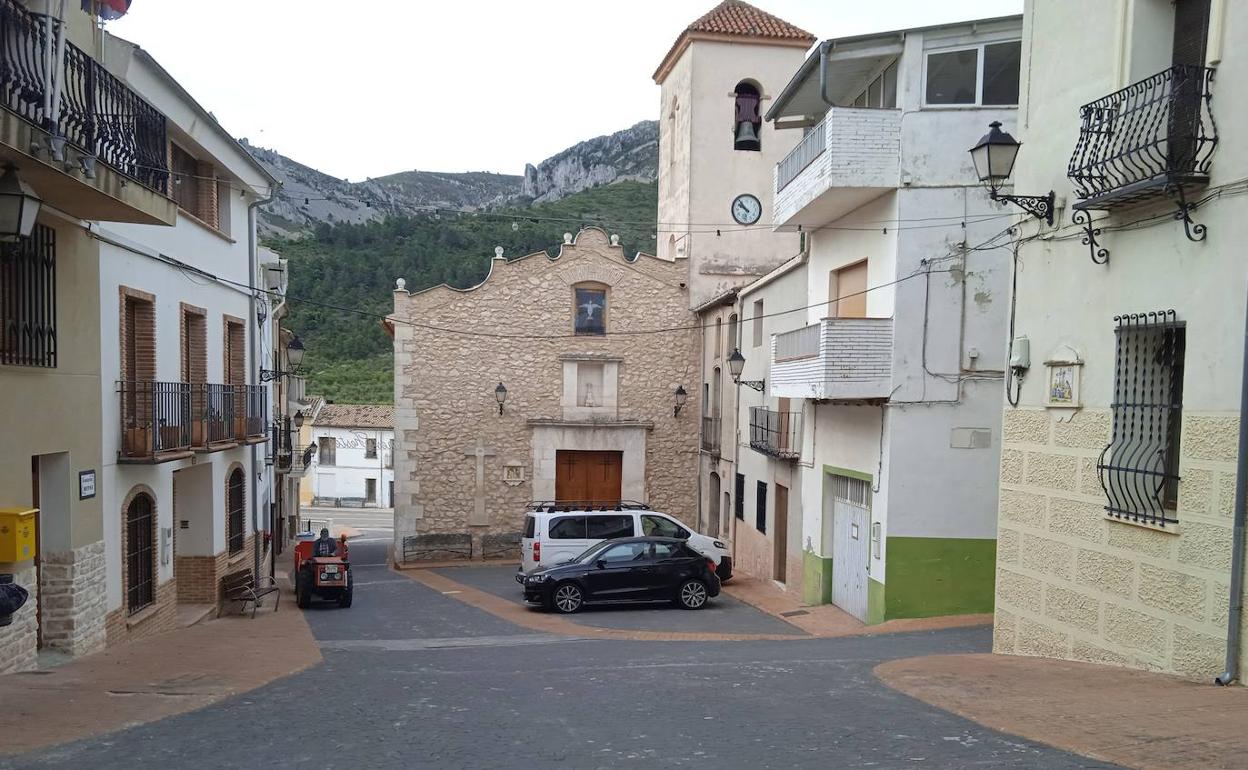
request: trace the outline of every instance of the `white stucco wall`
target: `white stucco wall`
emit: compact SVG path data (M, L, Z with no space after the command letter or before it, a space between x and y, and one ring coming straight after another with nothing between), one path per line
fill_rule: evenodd
M333 438L336 443L336 464L331 466L324 464L318 452L310 467L305 482L311 485L315 497L365 497L366 479L375 479L377 483L377 507L390 507L393 503L390 494L391 483L394 479L394 469L386 466L388 458L392 458L394 433L392 429L327 427L313 425L310 443L317 446L321 437ZM367 441L370 437L376 441L376 457L366 457Z

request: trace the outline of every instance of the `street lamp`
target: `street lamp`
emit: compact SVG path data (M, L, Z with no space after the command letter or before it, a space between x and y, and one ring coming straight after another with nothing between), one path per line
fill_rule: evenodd
M677 417L687 400L687 392L683 386L684 385L678 385L674 393L675 403L673 416Z
M765 379L761 380L742 380L740 379L745 363L745 358L738 348L735 348L728 358L729 371L735 384L749 387L759 392L763 392L765 388Z
M296 430L301 429L302 425L303 425L305 420L305 416L302 411L297 411L293 416L293 423Z
M4 165L5 174L0 179L0 242L15 242L31 235L41 204L41 200L27 183L19 178L15 165Z
M267 382L281 378L295 375L303 360L305 351L304 345L296 335L288 344L286 350L286 357L289 370L278 369L274 370L261 369L260 374L261 382Z
M499 382L494 391L496 401L498 405L499 415L503 414L504 406L507 396L507 390L503 383Z
M991 200L1012 203L1052 226L1055 194L1052 190L1045 196L1019 196L1000 193L1000 189L1010 177L1021 144L1009 134L1001 130L1001 122L992 121L988 132L970 152L978 179L989 189Z

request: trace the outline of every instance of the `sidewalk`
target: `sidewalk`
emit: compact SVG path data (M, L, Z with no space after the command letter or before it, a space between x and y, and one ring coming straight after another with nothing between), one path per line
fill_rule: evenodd
M747 573L739 573L722 587L726 593L764 612L778 617L816 637L835 637L921 631L992 624L991 614L948 616L894 620L872 625L866 624L834 605L806 605L797 597L783 590L772 581L759 578Z
M280 609L275 614L270 596L255 617L229 615L80 658L46 671L19 673L0 677L0 702L4 705L10 728L0 733L0 757L99 735L197 709L308 668L321 660L319 649L290 592L284 590Z
M1197 683L1170 676L1115 667L1047 659L985 654L922 657L892 661L879 665L874 672L884 683L911 696L991 728L1110 763L1149 770L1242 768L1248 765L1248 687L1217 687L1210 683Z

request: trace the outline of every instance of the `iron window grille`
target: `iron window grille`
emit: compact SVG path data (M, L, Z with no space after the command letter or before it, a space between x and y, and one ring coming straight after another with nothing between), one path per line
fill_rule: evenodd
M30 237L0 248L0 364L55 368L57 364L56 289L55 231L37 224Z
M127 540L126 545L127 587L127 611L131 616L154 602L154 524L152 499L145 494L139 494L131 502L126 511Z
M244 549L245 542L244 495L245 478L242 469L235 469L229 478L227 502L228 510L228 549L230 556L239 553Z
M767 486L766 482L758 481L756 493L756 529L761 533L766 534L766 515L767 493Z
M1097 465L1100 482L1107 499L1106 512L1116 518L1163 527L1177 523L1178 474L1185 347L1185 324L1177 320L1174 310L1115 316L1117 342L1111 440L1102 452Z
M735 477L734 502L734 513L736 518L740 520L744 520L744 504L745 478L743 474L737 473Z

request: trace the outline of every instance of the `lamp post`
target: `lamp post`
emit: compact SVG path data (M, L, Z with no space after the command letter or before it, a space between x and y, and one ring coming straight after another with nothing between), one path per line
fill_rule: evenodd
M683 386L684 385L678 385L674 392L674 400L675 400L673 416L678 416L687 400L687 392Z
M0 242L16 242L31 235L41 204L41 199L36 195L31 187L19 177L15 165L4 165L4 174L0 179Z
M738 348L735 348L728 358L729 371L735 384L748 387L762 393L765 389L765 379L761 380L744 380L740 379L745 363L745 358Z
M304 345L296 335L286 347L288 370L276 369L277 370L260 369L260 382L267 382L291 376L296 374L303 360L305 351Z
M995 201L1012 203L1038 218L1044 220L1051 226L1053 222L1053 211L1055 203L1055 194L1052 190L1043 196L1021 196L1000 193L1000 189L1010 177L1021 144L1009 134L1001 130L1001 123L993 120L990 124L990 129L970 151L977 176L990 192L990 198Z
M507 389L502 382L499 382L494 391L496 401L498 406L499 414L502 415L504 410L504 406L507 396Z

